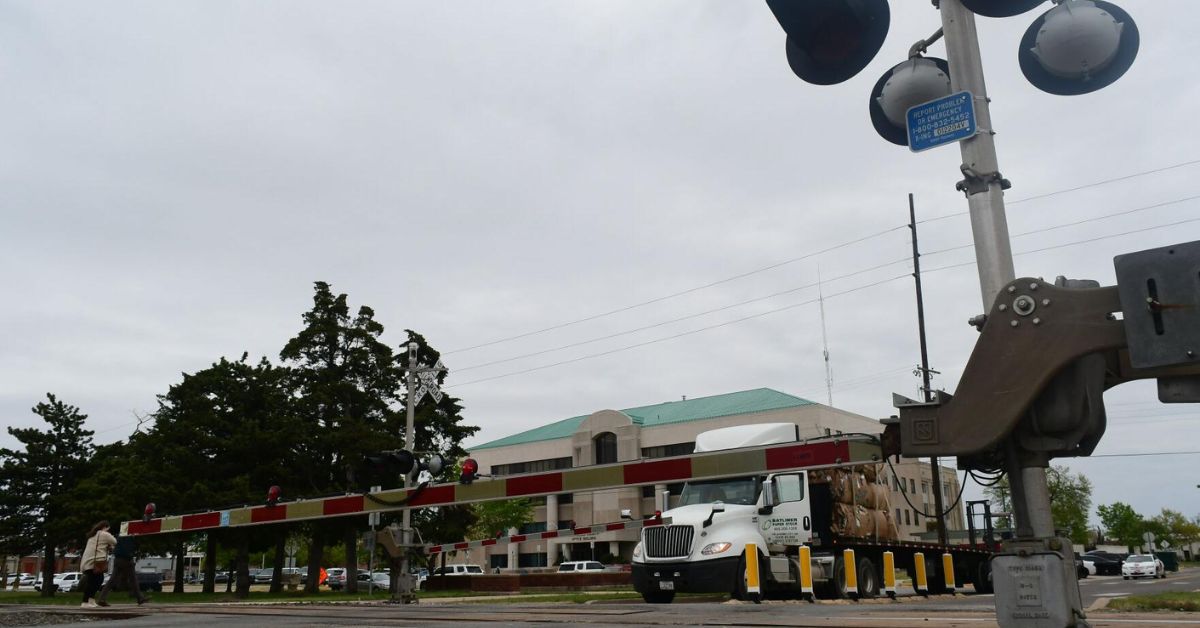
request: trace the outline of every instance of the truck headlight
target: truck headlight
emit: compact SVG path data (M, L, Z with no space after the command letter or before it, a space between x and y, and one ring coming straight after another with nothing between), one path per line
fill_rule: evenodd
M719 542L706 545L701 552L704 555L711 555L723 553L731 548L732 544L728 542Z
M641 542L638 542L633 550L632 557L636 560L642 558L643 554L643 546Z

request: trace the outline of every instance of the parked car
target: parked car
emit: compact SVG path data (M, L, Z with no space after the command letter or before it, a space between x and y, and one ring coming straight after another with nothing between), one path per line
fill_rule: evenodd
M595 561L570 561L560 564L558 571L559 573L598 572L603 572L606 568L602 563Z
M10 588L19 580L19 587L27 587L33 585L37 579L33 574L27 573L21 573L17 574L10 574L7 579L5 587Z
M251 581L257 584L270 583L272 579L274 570L272 569L261 569L259 570L254 570L251 576Z
M373 583L373 587L377 589L390 590L390 574L387 572L359 572L357 577L360 591L365 588L368 584Z
M1077 579L1083 579L1088 577L1089 572L1085 565L1083 559L1077 556L1075 559L1075 564Z
M55 574L53 582L57 591L66 592L73 592L81 589L83 585L83 573L77 572L66 572Z
M471 564L456 564L452 565L447 565L433 570L431 576L444 575L475 575L484 573L480 566Z
M1118 575L1121 573L1123 557L1106 552L1094 551L1081 555L1084 560L1092 561L1096 569L1097 575Z
M1158 578L1166 578L1166 573L1165 568L1161 560L1151 555L1130 555L1125 561L1122 568L1122 576L1127 580L1131 578L1145 577Z
M346 574L346 568L330 568L326 570L327 575L325 584L332 590L340 590L344 587Z
M1097 575L1097 570L1094 561L1090 560L1086 557L1081 558L1084 567L1087 571L1089 575Z
M227 583L229 580L229 571L217 571L214 576L214 583Z

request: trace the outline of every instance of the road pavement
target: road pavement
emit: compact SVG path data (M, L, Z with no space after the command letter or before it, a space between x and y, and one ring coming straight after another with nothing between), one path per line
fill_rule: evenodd
M106 619L105 625L124 628L161 628L218 624L225 628L258 628L269 626L444 626L455 628L584 625L590 628L644 626L700 626L811 627L844 626L903 628L919 626L927 628L933 620L942 628L994 626L992 595L969 594L926 598L903 594L898 600L835 601L812 604L798 600L769 600L762 604L702 601L661 605L601 600L586 604L473 601L462 599L428 599L417 605L401 606L379 603L276 603L168 605L147 607L118 606L98 612L75 608L14 606L0 608L0 625L16 625L4 622L4 614L42 610L60 615L75 615L80 621ZM1126 581L1119 577L1092 577L1080 582L1085 605L1093 608L1088 617L1094 627L1161 626L1200 626L1200 614L1175 613L1129 614L1098 610L1106 600L1127 595L1200 590L1200 569L1175 573L1165 580Z

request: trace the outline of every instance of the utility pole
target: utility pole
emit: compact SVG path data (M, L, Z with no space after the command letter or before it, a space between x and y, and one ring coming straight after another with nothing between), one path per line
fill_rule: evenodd
M927 403L932 400L932 395L927 347L923 302L923 295L919 252L914 200L913 194L909 193L908 198L914 270L913 275L915 283L919 337L923 399ZM934 490L934 500L936 515L936 522L939 544L947 545L947 535L945 523L945 515L939 459L935 456L930 458L931 477Z

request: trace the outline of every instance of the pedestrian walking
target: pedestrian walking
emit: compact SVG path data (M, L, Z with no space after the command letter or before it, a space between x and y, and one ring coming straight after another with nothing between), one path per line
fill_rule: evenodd
M92 608L100 606L92 599L101 585L108 566L110 555L116 543L116 539L108 530L110 526L107 520L102 520L94 525L89 533L81 561L81 567L84 589L84 595L81 607Z
M107 598L114 586L124 586L137 601L138 606L144 604L148 599L141 591L137 580L134 560L137 547L136 537L125 535L118 538L112 554L114 561L113 576L106 581L101 589L97 598L98 605L104 607L109 606Z

